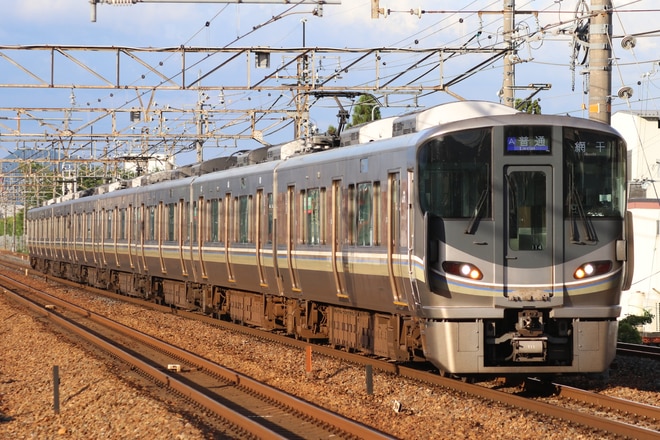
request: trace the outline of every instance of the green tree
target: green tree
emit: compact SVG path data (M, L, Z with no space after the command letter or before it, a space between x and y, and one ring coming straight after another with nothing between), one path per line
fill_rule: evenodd
M638 344L642 344L642 337L637 327L641 326L645 324L651 323L654 317L651 313L644 309L644 313L642 316L634 315L628 315L619 321L617 341L621 342Z
M24 189L24 203L27 208L40 205L44 201L52 199L55 195L56 181L52 169L44 164L30 161L26 161L19 165L19 171L23 177L24 181L23 187Z
M103 168L98 166L93 166L85 164L82 164L78 169L77 173L78 177L77 178L78 190L84 190L97 187L104 183Z
M381 116L378 102L373 95L361 95L358 100L358 102L354 107L352 117L351 126L353 126L372 121L381 119Z
M541 114L541 108L539 99L529 100L516 99L514 105L515 103L515 109L525 112L529 114Z

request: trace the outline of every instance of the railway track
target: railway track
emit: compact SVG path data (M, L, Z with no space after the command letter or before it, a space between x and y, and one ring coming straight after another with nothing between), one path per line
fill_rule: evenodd
M619 342L617 345L617 354L650 358L660 362L660 347L656 346L635 344L623 343Z
M200 357L51 295L36 290L25 284L0 274L0 283L4 288L4 293L26 306L43 312L49 320L127 363L158 384L194 403L222 421L223 426L231 426L231 436L251 438L393 438L376 430L316 406Z
M521 390L506 393L496 387L492 388L471 384L440 376L436 373L432 373L383 360L373 359L317 345L312 348L315 353L342 358L358 364L371 365L374 369L388 372L493 401L500 402L525 412L532 411L544 416L559 418L604 432L644 439L658 438L660 434L660 408L654 406L639 404L625 400L611 398L607 396L557 384L552 384L552 397L547 398L536 396L532 399L525 397ZM239 331L301 348L309 347L308 343L287 338L274 334L265 334L261 331L210 318L202 317L196 314L179 310L179 315L206 321L214 325L227 328L233 331ZM151 307L164 311L171 311L168 307L147 304ZM126 297L103 293L109 296L126 300ZM582 407L594 407L588 413ZM144 302L128 299L144 306ZM613 414L612 418L605 418L605 414Z

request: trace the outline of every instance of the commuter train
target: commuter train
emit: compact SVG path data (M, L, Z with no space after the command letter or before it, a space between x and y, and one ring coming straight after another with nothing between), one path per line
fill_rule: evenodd
M632 227L626 208L626 144L609 125L579 118L525 114L495 103L467 101L451 103L346 129L338 140L319 136L210 161L62 197L27 212L28 243L32 267L44 273L253 326L285 332L299 338L324 341L345 349L401 361L427 359L445 374L469 375L564 374L606 371L615 354L620 292L629 285L632 275Z

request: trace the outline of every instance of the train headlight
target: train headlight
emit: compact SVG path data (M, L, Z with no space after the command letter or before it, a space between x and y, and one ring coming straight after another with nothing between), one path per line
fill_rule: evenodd
M610 271L612 266L611 261L597 261L583 264L576 269L573 275L575 279L582 279L606 273Z
M482 272L474 265L469 263L459 262L452 262L444 261L442 265L445 272L451 274L476 280L481 280L483 276Z

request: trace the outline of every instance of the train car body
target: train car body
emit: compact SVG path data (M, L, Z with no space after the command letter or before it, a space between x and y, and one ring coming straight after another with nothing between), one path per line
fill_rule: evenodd
M458 102L391 119L391 127L367 131L374 141L332 148L326 143L296 142L293 149L280 148L242 166L222 166L205 173L201 165L180 178L152 183L141 178L114 191L74 196L28 211L28 244L33 268L47 273L264 328L283 330L297 337L325 339L334 345L399 360L428 359L445 373L494 375L604 372L614 358L621 289L630 283L632 234L626 210L626 147L620 136L608 126L584 119L523 114L497 104L482 102ZM360 140L362 127L353 127L345 139Z

